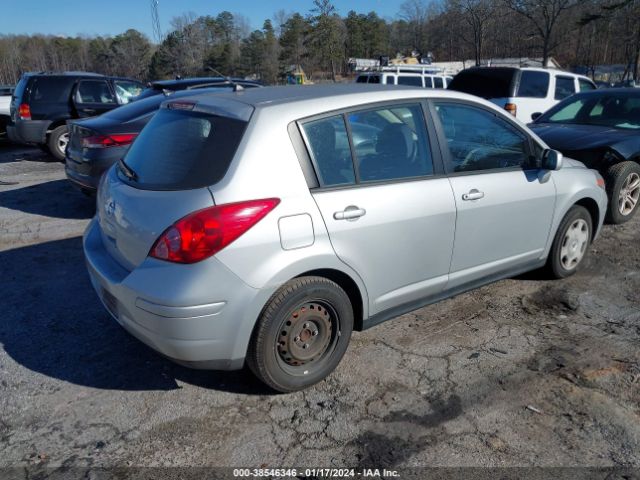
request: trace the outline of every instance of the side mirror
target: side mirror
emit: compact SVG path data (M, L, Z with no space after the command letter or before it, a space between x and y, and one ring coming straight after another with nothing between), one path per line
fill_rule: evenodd
M536 112L531 115L531 119L534 121L538 119L542 114L541 112Z
M548 170L558 170L562 168L563 160L563 154L556 150L550 149L545 149L542 156L541 168Z

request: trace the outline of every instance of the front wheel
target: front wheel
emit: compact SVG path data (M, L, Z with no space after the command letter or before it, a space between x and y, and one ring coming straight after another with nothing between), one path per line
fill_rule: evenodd
M630 220L636 212L640 198L640 165L632 161L626 161L611 166L607 172L606 179L607 192L609 197L609 203L607 215L607 220L609 223L620 224Z
M555 236L548 259L547 267L555 278L564 278L574 274L585 256L591 241L593 228L591 216L586 208L575 204L567 213L560 224Z
M311 276L295 278L283 285L271 298L264 309L254 330L248 351L247 362L250 368L257 377L270 387L279 392L290 392L306 388L326 378L336 367L346 351L353 328L353 310L349 298L342 288L334 282L322 277Z

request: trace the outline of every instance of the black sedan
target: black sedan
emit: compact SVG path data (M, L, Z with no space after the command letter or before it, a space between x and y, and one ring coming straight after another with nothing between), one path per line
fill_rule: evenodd
M235 87L228 84L223 84L215 87L192 89L155 95L128 104L115 109L100 116L82 120L68 121L70 138L66 151L65 171L68 179L84 193L90 195L95 192L102 174L112 165L122 158L138 134L160 107L161 103L169 98L183 98L205 93L220 93L233 91Z
M561 151L564 155L581 161L587 166L598 170L605 178L609 201L607 220L611 223L622 223L630 220L637 210L640 198L640 91L629 89L607 89L576 94L564 100L536 119L529 127L552 148Z

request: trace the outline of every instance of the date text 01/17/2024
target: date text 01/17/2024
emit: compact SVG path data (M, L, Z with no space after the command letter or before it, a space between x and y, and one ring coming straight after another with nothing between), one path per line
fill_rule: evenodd
M233 477L279 477L286 478L297 477L300 473L307 477L336 478L353 478L357 477L370 478L398 478L399 474L396 470L378 469L373 468L369 469L335 468L308 468L302 469L286 468L271 468L249 469L233 469Z

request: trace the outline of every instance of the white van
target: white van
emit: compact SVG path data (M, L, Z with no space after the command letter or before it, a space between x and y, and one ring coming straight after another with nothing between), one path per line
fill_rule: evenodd
M372 72L365 72L358 75L356 79L356 83L380 84L414 86L426 88L447 88L453 77L440 73L436 68L414 65L403 66L383 67L381 70Z
M530 122L565 98L577 92L596 90L596 85L587 77L555 69L504 67L474 67L462 71L455 76L448 88L482 97L492 102L508 111L524 123Z

